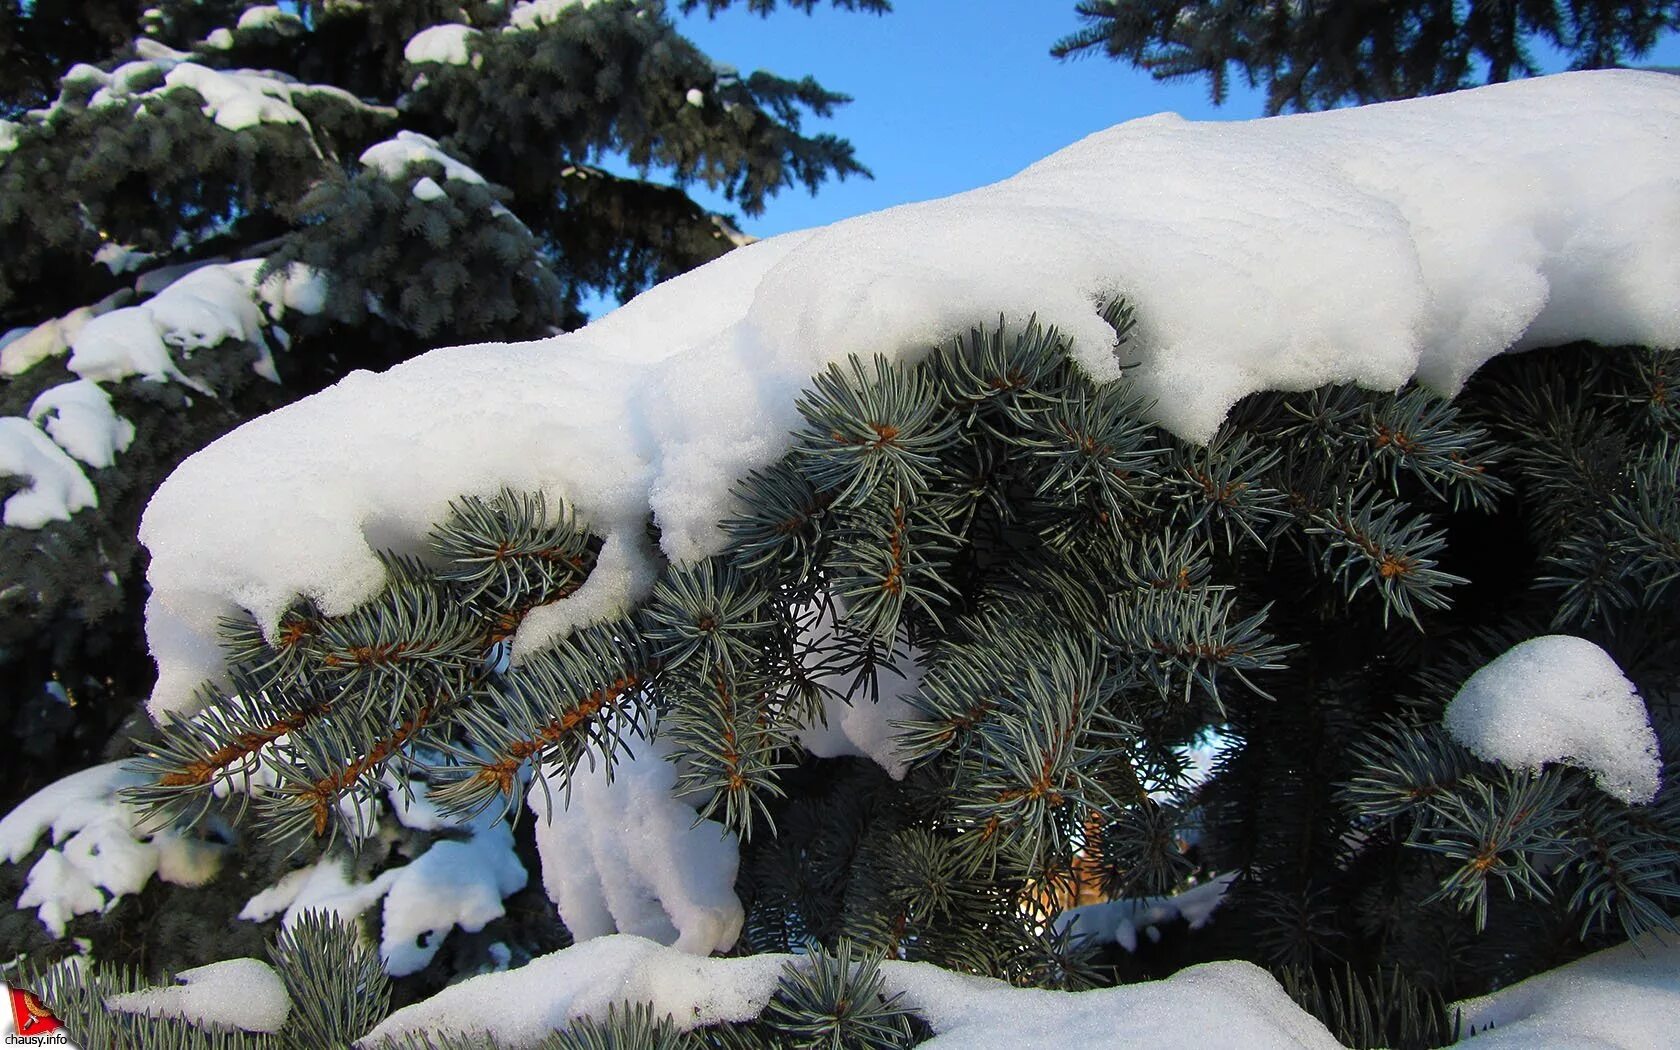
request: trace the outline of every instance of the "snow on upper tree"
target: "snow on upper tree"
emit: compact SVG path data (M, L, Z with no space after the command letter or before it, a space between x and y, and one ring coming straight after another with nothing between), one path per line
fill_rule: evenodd
M584 330L523 343L435 350L380 374L360 373L240 427L178 466L146 508L156 728L123 763L53 787L0 823L21 906L0 929L29 959L25 980L94 1045L212 1045L197 1020L231 1022L247 1045L779 1047L947 1045L1441 1046L1492 1023L1504 1042L1606 1032L1632 1048L1665 1036L1677 966L1680 694L1680 418L1672 394L1680 337L1680 80L1653 74L1582 73L1364 109L1225 125L1148 117L1093 136L992 187L753 244L658 287ZM423 38L424 54L470 57L476 37L453 31ZM230 973L263 974L247 1011L216 990ZM100 419L98 450L120 437L97 408L68 394L50 403ZM422 199L461 180L439 161ZM373 161L435 149L408 136ZM1192 775L1192 754L1212 741L1213 769Z
M535 338L581 325L587 296L626 297L744 244L733 218L696 205L686 188L703 184L754 215L779 191L863 173L846 142L801 128L845 100L812 81L722 68L686 40L657 0L266 4L161 0L156 4L42 2L0 5L0 593L0 714L16 731L29 768L43 773L96 756L133 696L150 688L139 636L143 557L133 539L140 510L158 481L185 455L245 420L361 368L381 368L436 345ZM0 788L0 802L14 801L29 779Z

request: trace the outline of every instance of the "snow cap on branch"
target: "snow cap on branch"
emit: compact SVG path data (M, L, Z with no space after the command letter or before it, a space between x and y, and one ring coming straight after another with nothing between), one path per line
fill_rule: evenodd
M1657 741L1645 704L1609 653L1583 638L1557 635L1534 638L1515 646L1472 674L1447 707L1443 722L1454 738L1484 759L1516 769L1538 770L1544 763L1563 762L1587 769L1606 792L1627 803L1650 803L1658 791L1660 764Z
M1193 123L1165 114L1105 130L992 187L759 242L655 289L580 332L526 344L437 350L375 377L364 373L244 426L188 460L158 489L140 530L152 554L148 632L160 672L153 713L190 708L193 687L220 672L216 623L242 605L271 629L297 594L310 596L331 616L374 595L385 577L374 547L417 547L454 498L511 488L565 498L596 533L638 528L651 510L667 558L689 561L721 550L731 483L779 457L799 420L795 398L813 373L852 354L910 358L982 321L1037 319L1072 338L1072 356L1097 380L1126 379L1155 404L1154 419L1184 438L1205 442L1240 397L1346 381L1389 391L1414 378L1449 393L1488 358L1512 348L1580 341L1680 347L1680 221L1680 175L1672 156L1680 124L1680 79L1617 70L1570 74L1367 108L1239 123ZM1121 360L1096 304L1121 294L1136 306L1139 325ZM523 652L549 640L521 635Z

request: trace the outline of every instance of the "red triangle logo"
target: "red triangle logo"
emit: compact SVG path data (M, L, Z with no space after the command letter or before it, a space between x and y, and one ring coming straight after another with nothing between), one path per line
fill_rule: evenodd
M12 1011L18 1035L23 1036L43 1035L59 1030L61 1026L58 1021L30 991L14 988L9 990Z

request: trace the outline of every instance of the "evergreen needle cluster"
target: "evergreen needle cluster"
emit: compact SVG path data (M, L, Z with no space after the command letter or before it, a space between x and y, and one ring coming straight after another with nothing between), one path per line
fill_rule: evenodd
M907 362L849 359L816 376L798 406L805 422L780 461L741 480L724 552L666 570L644 602L510 665L499 650L533 607L565 599L594 573L599 541L561 505L519 492L459 499L422 559L390 558L384 593L340 618L301 602L270 631L233 621L224 630L234 689L208 690L201 713L168 723L140 760L152 781L133 793L159 820L200 821L250 803L240 827L307 852L344 833L353 843L387 769L432 784L431 797L460 812L517 805L532 777L562 806L574 771L607 767L654 735L670 743L680 791L741 839L742 952L839 953L799 974L762 1021L802 1046L903 1045L923 1030L882 1003L854 1015L835 1003L874 1002L855 958L917 960L1031 986L1072 989L1168 973L1189 961L1243 956L1274 968L1295 997L1353 1045L1439 1046L1455 1029L1445 1004L1673 920L1680 894L1680 805L1671 762L1654 803L1627 805L1569 766L1510 770L1478 760L1441 729L1442 709L1470 672L1520 639L1562 629L1603 645L1638 685L1672 759L1675 736L1677 530L1669 355L1630 350L1541 352L1493 363L1453 402L1412 387L1388 394L1338 387L1249 398L1206 446L1189 446L1153 425L1126 382L1092 383L1052 329L998 321ZM1079 937L1062 916L1077 901L1170 894L1224 872L1237 876L1209 927L1173 927L1134 953ZM896 725L902 780L865 761L813 759L796 737L842 703L866 705L903 675L913 716ZM631 1010L561 1036L557 1045L691 1045L656 1018ZM1189 748L1213 738L1219 759L1204 784L1187 771ZM1132 314L1116 302L1105 309L1123 360Z

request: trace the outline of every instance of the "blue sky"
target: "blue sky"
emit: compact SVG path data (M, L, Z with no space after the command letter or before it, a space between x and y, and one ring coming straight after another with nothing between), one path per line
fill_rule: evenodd
M897 0L893 14L877 16L821 8L809 16L785 9L763 20L739 5L710 20L702 13L679 19L685 33L716 60L749 71L762 68L785 76L812 75L826 87L854 97L832 120L809 122L807 131L828 131L850 140L875 179L826 183L814 198L797 188L773 198L762 216L743 220L747 232L760 236L821 224L905 202L938 197L993 182L1090 133L1129 119L1170 109L1192 119L1247 119L1262 115L1261 94L1234 88L1225 106L1213 108L1203 79L1164 83L1101 55L1061 62L1048 56L1050 44L1079 26L1072 0ZM1680 40L1670 37L1644 63L1680 66ZM728 203L691 190L709 206L732 212Z

